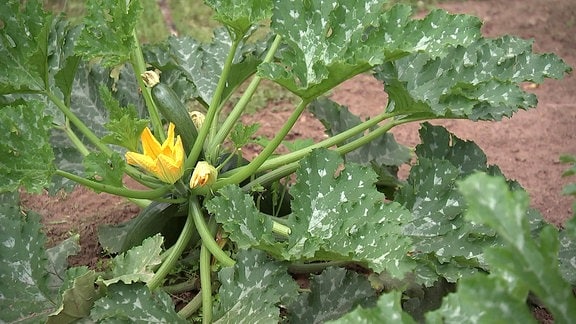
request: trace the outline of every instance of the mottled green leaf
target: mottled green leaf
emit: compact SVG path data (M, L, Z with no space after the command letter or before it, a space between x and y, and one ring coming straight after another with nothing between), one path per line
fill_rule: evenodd
M301 161L299 169L296 174L297 182L290 190L291 197L299 197L291 202L293 213L289 216L288 224L292 230L288 243L288 255L294 258L320 256L325 252L333 258L365 262L377 272L387 270L395 276L401 276L413 266L405 258L412 241L403 233L402 227L412 219L408 211L397 203L382 203L383 196L375 189L376 175L370 168L348 163L342 171L342 159L336 152L325 150L315 150L306 158Z
M537 101L535 95L523 91L519 84L525 81L540 83L546 78L561 78L572 69L554 54L532 54L532 42L508 36L496 39L480 39L469 45L455 48L447 48L447 55L440 57L431 56L427 53L416 53L396 61L383 64L375 74L376 78L384 82L386 91L389 95L390 101L387 108L388 112L403 113L409 116L452 117L464 117L476 120L499 120L505 116L510 116L519 109L535 108Z
M181 95L184 101L191 97L198 98L204 103L210 103L222 71L223 65L230 50L232 41L229 34L223 27L214 31L213 42L204 44L190 37L170 37L166 43L153 47L148 47L146 53L147 62L162 71L161 80L171 86L177 94ZM257 66L261 61L266 49L266 44L261 42L247 44L241 43L235 54L226 87L223 92L222 98L226 98L243 82L256 71Z
M560 231L559 236L559 262L560 270L564 280L568 281L571 285L576 286L576 235L565 229Z
M85 267L76 267L68 270L64 278L64 283L60 290L61 300L60 307L54 313L50 314L47 323L54 324L71 323L79 319L85 318L89 316L92 307L95 301L100 296L99 291L95 288L96 272Z
M252 249L250 250L240 250L236 256L236 264L232 267L222 268L218 274L221 286L218 292L219 301L215 306L214 315L215 323L274 323L279 321L280 311L278 305L287 303L297 295L298 286L287 271L287 265L276 261L271 261L265 253Z
M161 235L155 235L155 236L145 239L140 246L135 247L115 257L112 261L112 270L105 280L102 280L102 283L108 286L121 281L127 284L135 282L148 282L154 274L154 268L161 263L160 253L162 252L163 239Z
M36 101L28 101L22 104L0 108L0 131L2 138L0 145L0 192L15 191L21 186L30 192L38 193L47 186L54 171L54 153L50 145L48 133L52 126L51 119L43 115L43 103Z
M480 24L477 18L461 15L450 15L443 11L434 11L423 20L412 20L409 6L396 6L386 12L382 11L384 1L329 1L312 0L308 1L276 1L271 26L274 31L282 36L287 46L279 55L280 62L261 66L260 72L264 77L272 79L302 97L313 98L349 78L382 63L419 51L427 52L434 57L443 55L447 47L470 43L480 36Z
M47 74L47 62L46 58L48 45L49 32L52 25L52 16L44 12L40 1L28 1L24 4L20 1L9 0L0 2L0 21L2 25L0 32L0 94L24 91L40 91L46 88Z
M0 322L9 322L24 321L29 323L45 321L47 315L57 307L52 302L48 286L48 274L45 269L47 262L44 248L45 236L41 230L40 215L32 212L23 213L20 209L17 195L7 194L2 194L3 199L0 208L0 259L4 263L0 270L0 285L1 289L0 308Z
M352 162L365 165L371 162L373 162L379 165L397 166L407 162L410 158L410 152L408 148L396 142L392 133L386 133L381 136L371 141L365 145L353 151L346 154L345 158L347 162ZM322 98L312 103L308 108L323 124L326 128L326 133L330 136L334 136L362 123L362 120L357 116L351 113L346 106L342 106L326 98ZM355 136L351 137L341 144L345 144L362 137L362 133ZM374 126L371 130L377 129Z
M61 93L64 104L70 104L71 94L75 76L81 57L74 54L74 49L76 41L81 31L81 26L77 26L71 27L68 21L59 16L55 20L49 38L48 55L48 71L50 76L54 80L50 80L51 84L55 84L57 88L51 87L48 89L55 93Z
M65 273L68 268L68 257L76 254L80 251L79 234L74 234L65 240L54 246L46 250L47 260L48 258L46 269L50 276L48 286L52 289L56 289L62 285L62 281L65 276Z
M364 275L338 268L328 268L319 275L314 275L310 280L310 292L305 292L300 295L295 302L288 306L288 320L292 323L323 323L332 319L336 319L359 305L366 306L373 303L376 298L375 290L371 287L370 283Z
M101 183L117 187L123 187L123 177L126 163L123 157L116 153L113 153L110 157L103 153L91 153L84 159L83 163L85 167L85 173L87 178Z
M85 25L76 46L76 51L90 59L96 58L101 59L102 64L109 67L119 65L129 60L131 52L135 47L135 41L133 32L142 9L139 1L92 0L86 2L87 14L83 21Z
M569 284L562 277L558 262L558 255L559 243L557 230L550 225L546 226L537 238L532 238L526 214L529 203L527 192L521 191L510 191L503 178L499 177L493 177L479 173L471 176L460 183L460 188L468 204L467 218L478 223L483 223L493 228L505 242L505 246L488 249L485 253L486 259L490 266L492 275L502 277L508 281L515 280L532 291L546 306L557 322L570 323L576 316L576 299Z
M217 222L221 223L231 239L237 244L239 248L244 249L251 247L255 247L273 252L276 251L275 244L280 248L280 244L276 244L272 232L273 222L271 218L261 213L254 204L254 200L250 195L246 194L237 186L230 185L223 188L218 191L218 196L206 202L205 206L209 212L215 215Z
M442 306L437 310L426 314L426 319L431 323L461 323L465 322L482 323L536 323L526 303L525 299L520 299L516 297L510 292L510 288L505 279L493 276L483 274L463 279L458 283L458 288L456 292L451 294L444 298Z
M100 323L187 323L189 323L175 312L173 303L169 295L159 288L152 293L145 284L140 283L126 284L118 283L108 287L107 296L96 301L90 315L91 319Z
M368 308L358 307L353 311L340 318L339 319L327 322L333 324L369 324L373 323L394 324L399 323L410 324L417 323L408 314L403 311L401 301L402 293L399 291L393 291L393 292L381 295L378 300L376 307Z
M268 0L239 1L235 0L207 0L206 4L213 8L215 11L214 19L222 23L232 29L236 36L236 37L241 38L250 30L252 26L256 25L260 22L270 17L272 12L272 1Z

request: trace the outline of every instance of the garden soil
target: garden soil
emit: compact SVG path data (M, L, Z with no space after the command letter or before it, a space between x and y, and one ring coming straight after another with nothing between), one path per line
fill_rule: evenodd
M454 120L433 123L445 126L460 138L475 141L487 154L489 163L498 165L508 178L517 180L529 193L532 206L540 211L549 222L559 226L572 215L572 199L561 195L563 186L576 180L563 178L562 173L569 166L559 163L560 154L576 154L576 76L572 74L560 81L549 80L539 87L529 84L524 85L526 90L535 93L540 100L537 109L518 112L512 118L499 122L478 122ZM468 13L479 17L484 21L483 31L489 38L509 34L534 39L535 52L555 52L572 67L576 67L576 0L484 0L440 4L442 8L454 13ZM51 246L75 233L80 233L81 253L70 260L75 265L98 266L98 259L102 257L102 251L97 242L97 229L100 224L109 224L122 222L136 215L138 208L123 200L107 194L97 194L81 187L70 193L62 193L55 196L22 194L23 206L42 215L45 230ZM341 85L331 93L331 98L341 104L349 106L351 111L365 118L383 109L386 102L383 86L369 75L361 75ZM261 124L260 135L271 136L283 124L290 112L290 106L281 102L271 103L270 107L244 119L245 123L257 122ZM305 113L291 133L288 139L311 138L318 140L325 138L324 127L309 114ZM418 124L400 126L393 130L397 141L412 147L418 143ZM257 148L248 147L244 153L249 156L256 155Z

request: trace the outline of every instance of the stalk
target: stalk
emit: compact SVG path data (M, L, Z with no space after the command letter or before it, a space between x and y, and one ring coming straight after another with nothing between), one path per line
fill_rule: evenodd
M134 70L138 84L140 88L147 107L154 132L154 134L162 143L166 138L159 113L156 105L151 96L151 91L145 84L140 76L146 71L146 66L139 41L136 34L135 29L133 32L133 38L135 46L132 50L130 60Z
M201 247L200 256L200 270L201 288L202 308L202 312L203 318L202 322L208 324L212 322L212 290L211 271L210 266L211 256L210 252L204 242Z
M189 170L193 168L197 161L202 151L205 142L210 132L215 132L217 125L217 120L215 121L219 108L221 97L226 85L228 77L237 48L240 44L240 40L234 40L232 44L224 65L219 81L214 93L203 124L199 131L198 136L185 162L185 169Z
M309 101L303 99L298 105L281 129L259 155L247 165L237 169L238 171L229 177L225 178L220 181L218 181L214 184L213 189L216 190L226 185L231 184L239 183L256 173L256 172L274 152L292 128L302 113L309 102Z
M66 178L97 191L105 192L111 194L128 198L145 199L149 199L153 200L161 197L170 191L172 186L168 185L150 190L134 190L121 187L117 187L105 184L87 179L65 171L58 169L56 169L55 174Z
M191 195L189 202L189 215L192 215L194 221L198 232L202 240L203 244L202 246L207 248L214 257L225 267L233 266L236 262L232 259L223 251L221 249L215 241L212 234L205 221L200 205L196 196Z
M193 234L195 227L193 219L190 213L188 213L187 219L185 224L175 245L171 248L172 250L168 255L160 267L156 272L151 280L147 284L148 288L152 291L159 287L162 283L164 279L172 270L177 261L180 257L187 246Z
M255 75L244 93L232 110L214 137L211 141L209 146L212 150L211 155L214 156L217 154L218 146L223 143L235 124L241 116L250 100L255 92L262 79L259 75ZM263 62L271 62L277 49L280 45L281 37L277 34Z
M110 156L113 152L110 148L101 141L99 137L82 122L70 109L62 100L49 91L45 91L46 96L53 102L72 124L93 144L101 151Z
M177 313L179 316L185 319L193 315L200 308L202 304L203 297L202 291L201 291L196 294L194 298Z

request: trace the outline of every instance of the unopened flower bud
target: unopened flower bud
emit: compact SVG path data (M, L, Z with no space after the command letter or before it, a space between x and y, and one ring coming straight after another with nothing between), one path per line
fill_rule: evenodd
M190 182L190 188L193 189L200 186L204 186L213 184L216 180L218 176L218 172L215 167L211 165L205 161L201 161L197 163L197 164L193 172Z

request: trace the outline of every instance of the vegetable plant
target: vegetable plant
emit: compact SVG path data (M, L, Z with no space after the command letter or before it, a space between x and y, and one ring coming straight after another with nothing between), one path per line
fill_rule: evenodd
M1 220L0 317L2 321L66 323L76 321L267 323L276 322L459 322L471 319L487 322L519 321L534 322L531 307L545 307L559 324L576 319L576 302L571 287L576 283L574 219L561 231L544 222L538 212L529 207L527 195L517 183L507 180L476 145L426 121L441 119L498 120L537 105L535 95L522 91L521 82L541 83L547 78L561 78L571 70L557 55L533 53L531 42L511 36L483 38L480 19L436 10L417 20L407 5L384 6L386 1L324 0L288 1L206 0L220 25L209 44L188 37L170 37L159 44L140 44L134 29L142 9L139 1L88 0L86 15L78 25L42 9L41 2L8 0L0 3L0 160ZM76 185L124 197L142 208L136 217L119 225L101 224L99 242L110 256L102 269L67 266L66 258L79 250L77 235L47 250L38 215L19 206L18 193L69 190ZM263 79L276 82L298 98L288 118L272 139L256 139L257 125L245 125L240 120ZM341 82L366 72L381 82L387 95L378 115L364 121L325 96ZM318 142L302 140L287 142L286 136L306 109L326 126L328 138ZM398 125L421 122L419 146L409 148L397 143L389 131ZM250 161L241 154L244 146L255 143L262 145L260 153ZM407 180L397 176L399 166L411 164ZM174 307L177 294L189 297Z

